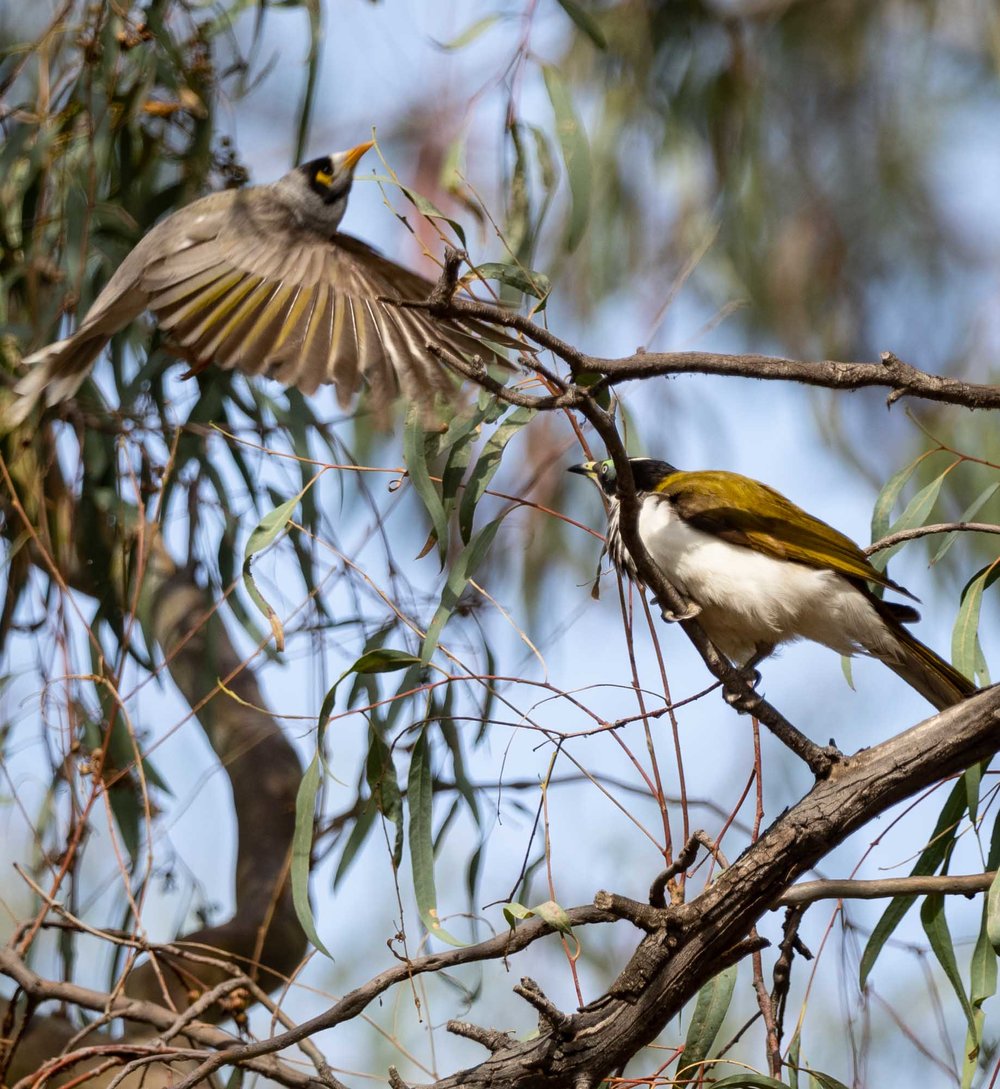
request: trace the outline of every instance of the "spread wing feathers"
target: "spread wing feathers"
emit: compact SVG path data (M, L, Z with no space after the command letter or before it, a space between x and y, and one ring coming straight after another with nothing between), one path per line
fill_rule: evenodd
M693 526L728 541L769 555L815 567L831 568L857 584L875 583L918 601L914 595L873 567L861 549L845 535L807 513L768 486L737 474L717 471L672 473L655 489L670 499L680 517Z
M381 411L400 388L405 396L425 404L454 391L451 373L427 347L435 344L446 354L475 355L509 366L481 337L508 348L522 345L485 324L442 321L424 311L404 309L378 300L380 296L405 300L426 299L432 288L430 282L381 257L362 242L339 233L328 241L289 222L261 221L261 208L243 201L229 215L188 234L172 252L148 265L140 284L160 325L199 367L214 363L250 374L264 373L311 395L322 382L334 383L340 403L346 405L364 377L370 386L376 411Z

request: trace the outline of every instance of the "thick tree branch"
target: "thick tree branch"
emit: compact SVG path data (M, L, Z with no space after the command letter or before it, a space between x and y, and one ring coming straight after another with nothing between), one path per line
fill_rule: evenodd
M994 687L836 765L827 779L817 782L808 795L783 815L711 885L686 907L697 915L679 935L663 930L646 937L607 995L588 1005L572 1018L571 1037L562 1040L549 1031L497 1053L479 1065L435 1082L435 1089L471 1089L507 1084L523 1089L568 1089L584 1080L593 1085L626 1062L661 1031L704 982L723 967L763 913L779 904L791 881L810 868L846 837L894 804L992 754L997 749L1000 720L1000 687Z
M14 980L26 995L38 1002L55 1000L114 1017L149 1025L162 1032L170 1032L177 1024L178 1016L176 1012L154 1002L122 996L117 997L66 981L45 979L30 969L11 948L0 948L0 972ZM279 1061L269 1054L247 1062L247 1066L292 1089L319 1089L321 1082ZM202 1022L184 1024L184 1033L187 1038L207 1048L225 1047L233 1043L234 1037L228 1032ZM118 1041L125 1047L129 1043Z

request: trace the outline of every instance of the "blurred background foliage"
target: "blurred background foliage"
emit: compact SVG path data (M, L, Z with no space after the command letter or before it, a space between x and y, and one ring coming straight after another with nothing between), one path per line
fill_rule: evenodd
M0 323L3 367L10 381L24 356L81 315L133 244L160 218L211 188L272 179L309 152L359 141L375 122L387 254L434 274L444 238L465 244L514 301L567 340L594 354L625 355L638 345L868 360L887 348L920 368L990 382L1000 330L1000 14L978 0L627 0L451 5L67 2L0 9ZM565 520L601 525L597 497L575 499L563 467L579 458L582 434L572 419L528 416L471 393L445 432L427 432L401 411L391 433L377 431L362 399L354 412L212 370L182 384L150 321L138 322L114 340L107 362L60 417L3 437L6 672L49 692L42 729L44 804L26 803L38 858L59 850L76 809L69 763L100 740L109 686L136 691L159 663L149 624L132 623L147 543L135 527L156 522L173 564L212 589L238 643L272 681L305 762L317 753L316 717L329 716L324 752L333 774L317 784L320 830L314 854L326 866L317 926L366 850L422 875L425 922L434 883L426 885L430 839L441 854L452 908L477 913L484 899L542 900L548 836L534 836L550 749L536 755L521 785L491 797L510 736L526 725L550 746L565 727L536 713L535 701L590 681L588 658L551 683L545 660L588 608L598 543ZM987 417L922 404L888 422L879 394L851 398L770 386L750 399L739 384L659 382L623 390L621 416L634 448L681 461L737 453L808 462L781 431L790 411L852 467L849 488L875 490L937 441L982 461L966 461L919 511L925 522L973 511L996 522L997 427ZM362 87L356 68L323 65L353 32L370 48L388 19L408 50L414 35L435 59L411 94L379 95L393 39L365 60L374 82ZM138 849L154 837L137 779L130 805L117 801L130 881L175 870ZM995 538L963 539L941 580L955 591L996 558ZM663 821L638 886L671 851L662 787L639 801L617 792L637 820ZM586 748L568 778L593 777L613 792L618 757ZM951 459L947 452L921 461L893 498L926 494ZM697 792L720 827L745 783L727 779ZM15 706L5 735L11 756L40 728L34 704ZM404 852L403 797L429 782L440 808L420 810ZM259 557L246 540L268 512L282 511L280 545ZM582 962L598 986L613 970L612 946L592 945ZM280 615L288 646L281 658L256 607L255 593ZM212 895L186 876L188 914L212 912ZM485 878L489 841L506 819L516 847L491 847L498 870ZM597 719L621 716L619 695L594 696ZM92 876L73 874L87 903L99 903ZM412 656L374 669L385 646Z

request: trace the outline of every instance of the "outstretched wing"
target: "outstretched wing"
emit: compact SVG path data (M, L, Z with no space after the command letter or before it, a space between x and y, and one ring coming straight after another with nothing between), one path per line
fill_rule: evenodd
M251 190L238 194L223 212L208 206L202 216L192 218L168 255L150 264L141 280L151 309L170 338L199 367L213 363L250 374L266 374L311 395L321 383L334 383L340 403L346 404L365 377L379 412L400 389L406 397L425 405L455 389L451 374L427 345L463 355L478 354L489 362L507 362L480 338L509 347L518 343L484 324L441 321L425 311L402 309L380 298L414 301L428 297L432 283L384 258L361 241L340 233L327 240L300 226L284 211Z
M817 568L829 568L856 582L877 584L918 600L915 596L872 566L864 552L849 538L824 522L812 516L771 488L753 479L722 471L676 472L666 477L656 490L670 499L678 513L690 525L735 544L751 548L775 558L789 560Z

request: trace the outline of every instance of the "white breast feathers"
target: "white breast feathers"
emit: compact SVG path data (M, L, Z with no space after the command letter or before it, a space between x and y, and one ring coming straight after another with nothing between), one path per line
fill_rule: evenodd
M698 618L712 642L735 663L747 662L761 647L803 638L818 641L845 655L880 648L891 651L896 641L865 595L837 573L771 557L747 547L733 544L688 525L677 516L668 500L658 496L646 496L642 502L638 530L652 558L681 593L702 608Z

